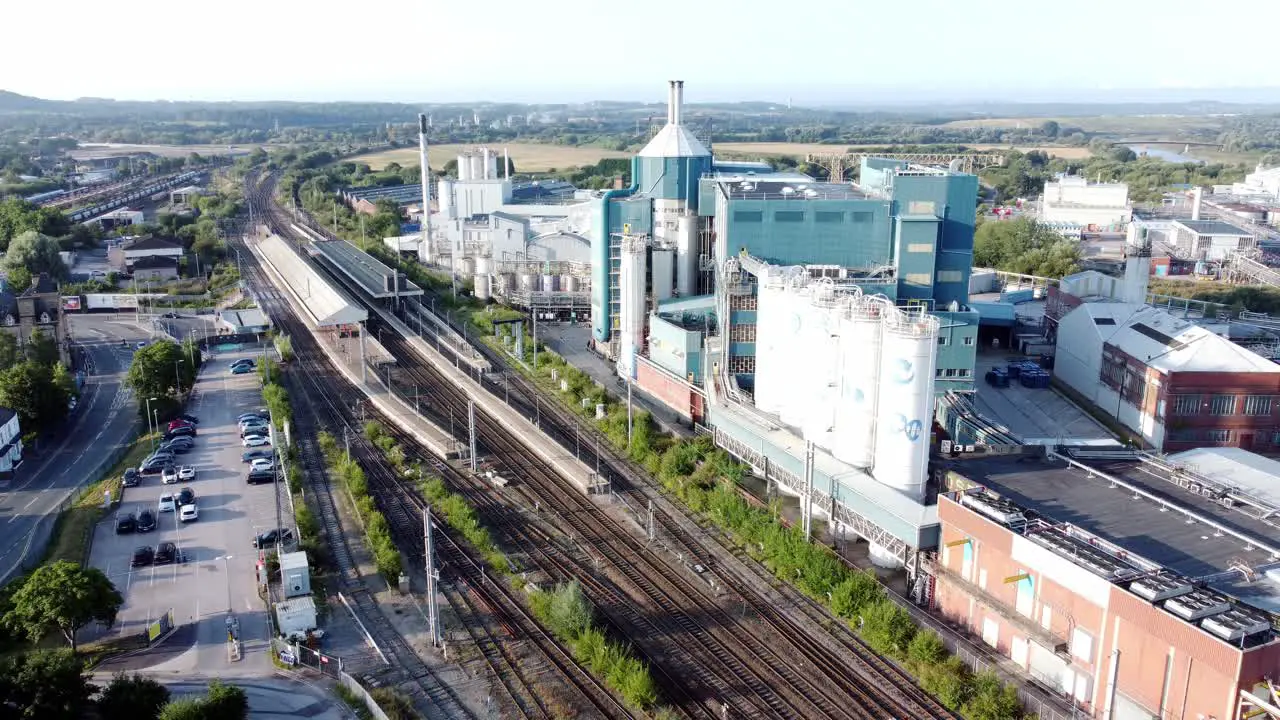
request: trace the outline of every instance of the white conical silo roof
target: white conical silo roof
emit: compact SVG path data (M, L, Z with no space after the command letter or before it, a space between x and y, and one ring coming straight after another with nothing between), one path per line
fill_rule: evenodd
M659 132L638 154L641 157L669 158L674 157L701 157L712 155L709 151L694 135L689 129L682 125L667 124Z

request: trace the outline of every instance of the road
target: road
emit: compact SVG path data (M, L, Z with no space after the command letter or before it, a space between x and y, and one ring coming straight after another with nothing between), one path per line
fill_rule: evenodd
M80 486L98 479L119 447L129 441L135 433L138 415L132 393L122 382L131 359L133 343L148 337L148 331L131 322L111 320L109 315L71 316L68 321L72 340L85 349L94 370L88 378L69 428L52 448L35 455L28 450L28 458L16 473L15 479L0 489L0 583L21 571L25 560L38 560L49 538L58 509ZM129 341L130 348L120 346L123 339Z

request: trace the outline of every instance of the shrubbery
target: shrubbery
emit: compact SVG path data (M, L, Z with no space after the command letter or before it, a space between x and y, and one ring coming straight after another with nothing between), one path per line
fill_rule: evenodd
M376 506L368 491L368 484L364 472L355 460L349 459L331 434L322 431L318 435L318 441L332 472L340 478L350 495L358 515L364 526L366 537L378 571L390 585L396 585L403 568L402 558L391 537L388 523Z

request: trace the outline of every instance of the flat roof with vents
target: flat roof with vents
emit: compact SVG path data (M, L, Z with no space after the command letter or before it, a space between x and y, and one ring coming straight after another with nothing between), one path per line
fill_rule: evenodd
M850 200L867 199L869 195L852 184L844 183L812 182L792 182L749 178L741 181L721 182L725 194L734 199L781 200Z

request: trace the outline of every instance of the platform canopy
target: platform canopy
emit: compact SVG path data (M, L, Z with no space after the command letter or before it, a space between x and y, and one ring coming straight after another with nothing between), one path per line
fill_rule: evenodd
M318 328L352 325L363 322L368 318L367 310L358 304L344 292L330 284L304 257L300 255L282 239L273 235L261 241L257 247L261 255L284 280L289 290L299 301Z
M396 271L364 251L345 241L338 240L312 243L317 255L348 276L372 297L377 298L412 296L419 296L424 293L421 288L401 276L396 284Z

